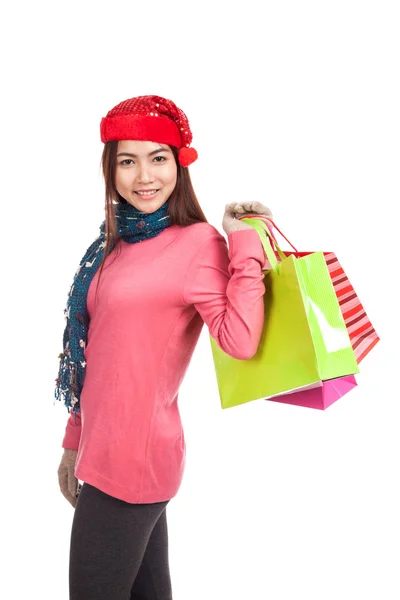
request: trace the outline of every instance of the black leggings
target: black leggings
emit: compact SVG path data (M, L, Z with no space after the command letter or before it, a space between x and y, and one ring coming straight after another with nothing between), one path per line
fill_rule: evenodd
M168 556L168 537L166 515L166 508L168 501L150 504L131 504L111 496L84 482L76 507L72 524L69 572L70 600L172 600L172 596Z

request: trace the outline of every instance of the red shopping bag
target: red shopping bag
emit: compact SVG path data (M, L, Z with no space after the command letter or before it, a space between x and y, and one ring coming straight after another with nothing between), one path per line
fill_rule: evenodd
M323 252L340 307L358 364L364 359L379 341L380 339L369 318L363 306L338 259L334 252ZM287 256L293 254L297 257L306 256L312 252L298 252L297 250L278 228L272 220L263 217L259 215L249 215L245 218L256 218L262 220L267 224L272 237L276 240L272 227L276 229L281 236L287 241L294 251L284 252Z

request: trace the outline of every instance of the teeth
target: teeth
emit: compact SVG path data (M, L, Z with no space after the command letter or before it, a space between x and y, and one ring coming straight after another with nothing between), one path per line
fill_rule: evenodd
M147 195L152 195L158 190L152 190L148 191L137 191L136 193L140 195L147 196L145 195L149 196Z

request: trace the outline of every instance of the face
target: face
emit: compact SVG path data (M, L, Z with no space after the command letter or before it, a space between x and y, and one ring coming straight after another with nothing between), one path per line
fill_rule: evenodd
M177 179L177 167L173 153L168 145L145 141L124 140L118 142L116 171L115 178L116 189L125 200L140 211L146 213L152 213L159 209L168 199L175 187Z

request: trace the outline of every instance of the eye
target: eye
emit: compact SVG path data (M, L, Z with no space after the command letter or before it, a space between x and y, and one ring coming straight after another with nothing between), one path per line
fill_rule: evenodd
M163 162L167 159L163 156L156 156L154 160L157 162ZM161 160L158 160L159 159Z
M132 159L125 159L120 162L121 165L127 165L127 166L131 163L133 163Z

